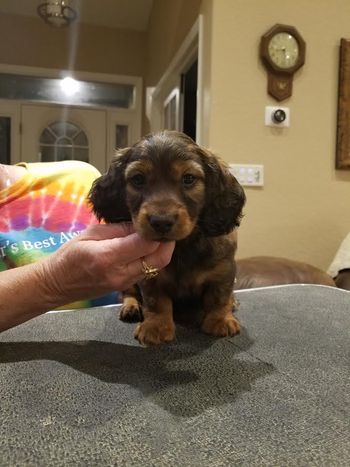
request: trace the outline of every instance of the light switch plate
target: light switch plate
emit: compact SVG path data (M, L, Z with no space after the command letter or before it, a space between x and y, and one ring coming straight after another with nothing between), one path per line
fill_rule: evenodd
M229 168L231 172L242 186L264 186L264 165L238 164L229 164Z

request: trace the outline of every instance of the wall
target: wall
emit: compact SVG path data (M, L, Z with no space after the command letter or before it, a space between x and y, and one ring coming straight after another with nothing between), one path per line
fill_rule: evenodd
M80 71L139 76L143 76L145 65L145 43L146 33L121 29L108 28L76 23L69 28L59 29L51 28L38 18L0 14L0 63L48 68L65 69L74 69Z
M42 67L67 68L71 62L77 70L144 76L146 85L156 85L200 12L204 19L203 106L202 124L206 144L219 154L228 162L265 164L265 186L261 189L246 189L247 203L239 237L238 256L263 255L280 255L309 262L324 269L328 266L341 240L350 230L350 172L335 171L334 167L336 132L338 61L338 50L341 37L350 37L350 2L345 0L222 0L154 0L148 34L82 25L78 35L70 37L67 30L52 30L38 19L0 16L0 63ZM295 75L293 96L282 104L291 108L291 127L281 132L264 126L264 107L277 103L266 94L266 72L258 58L258 48L261 34L278 22L294 25L307 42L306 65ZM68 46L77 41L76 54L71 56Z
M202 12L207 15L205 22L211 35L210 58L204 60L205 74L204 83L210 83L210 111L207 115L207 144L228 162L264 164L265 170L265 186L261 189L246 188L247 204L239 235L238 256L265 255L279 255L309 262L319 267L327 268L341 241L350 230L350 172L334 170L335 159L338 68L338 52L341 37L350 37L350 2L346 0L284 0L203 0ZM293 96L281 104L291 109L291 127L282 131L264 126L264 107L277 104L266 92L266 73L258 57L259 38L275 23L294 25L305 39L307 46L305 66L295 74Z
M201 4L201 0L154 0L152 10L150 15L147 38L146 63L144 87L152 87L156 86L168 67L170 63L198 17ZM143 121L143 133L148 133L150 129L149 121L144 114Z
M145 83L149 86L155 86L167 68L178 49L198 17L201 0L154 0L153 6L149 22L147 42L147 61L145 77Z

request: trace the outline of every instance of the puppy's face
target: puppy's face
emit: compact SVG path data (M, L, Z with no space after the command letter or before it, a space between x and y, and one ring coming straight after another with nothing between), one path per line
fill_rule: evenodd
M108 222L133 221L136 230L146 239L162 241L179 240L186 238L196 229L206 236L216 236L228 233L238 225L245 200L245 195L240 185L223 164L213 154L197 145L192 139L181 133L165 131L145 137L132 147L120 151L112 163L107 173L95 181L88 196L97 217Z
M205 200L205 174L200 161L197 155L178 146L165 145L157 148L150 148L147 144L138 151L134 151L125 169L126 199L135 228L144 238L161 241L172 240L180 240L190 235L196 225Z

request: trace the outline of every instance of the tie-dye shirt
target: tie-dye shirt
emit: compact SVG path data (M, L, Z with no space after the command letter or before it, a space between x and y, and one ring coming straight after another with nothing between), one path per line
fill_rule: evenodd
M86 163L77 161L64 161L48 163L24 163L18 164L26 168L27 173L11 186L0 191L0 273L5 270L34 262L52 253L65 243L85 229L88 225L98 223L88 206L86 198L92 183L100 174L94 167ZM86 300L67 305L63 309L90 307L116 303L118 298L117 294L112 294L108 296L93 300Z

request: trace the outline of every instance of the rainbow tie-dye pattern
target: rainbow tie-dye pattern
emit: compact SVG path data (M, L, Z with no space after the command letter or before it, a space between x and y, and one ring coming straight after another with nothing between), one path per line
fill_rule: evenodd
M0 191L0 271L20 266L34 262L52 253L74 236L77 235L89 225L99 223L87 206L86 197L93 181L99 176L99 172L92 166L83 162L75 161L61 161L63 162L18 164L25 167L27 171L25 175L10 187ZM116 293L99 299L76 302L65 306L63 309L82 308L109 304L118 302L118 294Z

